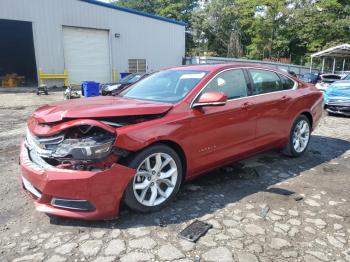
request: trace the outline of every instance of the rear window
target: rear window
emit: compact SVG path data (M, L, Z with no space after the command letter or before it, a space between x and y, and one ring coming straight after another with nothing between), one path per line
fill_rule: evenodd
M294 81L287 77L283 75L281 75L279 74L280 79L281 77L282 86L284 90L292 89L294 87L295 83Z
M341 76L337 75L324 75L323 74L322 79L336 80L340 80L341 78Z
M280 77L274 72L265 70L255 69L249 69L253 82L256 94L261 94L274 92L283 90L283 86Z

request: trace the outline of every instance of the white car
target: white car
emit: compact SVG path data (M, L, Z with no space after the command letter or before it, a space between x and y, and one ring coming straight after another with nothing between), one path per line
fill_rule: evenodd
M339 75L335 74L324 74L320 75L321 80L314 86L320 90L325 91L329 85L336 81L340 80L343 78Z

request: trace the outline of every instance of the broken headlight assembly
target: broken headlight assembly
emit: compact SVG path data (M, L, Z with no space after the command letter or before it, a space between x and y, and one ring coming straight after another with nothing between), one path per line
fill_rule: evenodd
M110 152L115 138L109 138L105 139L97 137L92 136L90 137L71 139L65 139L57 146L56 150L52 153L52 157L59 158L71 158L75 160L96 160L105 158Z
M93 126L79 126L77 127L73 127L64 131L58 135L49 137L37 137L32 135L28 129L27 132L26 142L28 149L43 158L49 163L56 165L54 166L64 163L91 163L101 161L110 155L115 139L115 135L101 128Z

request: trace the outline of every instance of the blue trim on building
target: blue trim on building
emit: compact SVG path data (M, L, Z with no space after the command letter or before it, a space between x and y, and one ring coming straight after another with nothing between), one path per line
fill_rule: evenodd
M119 6L112 4L102 2L94 0L80 0L80 1L92 4L109 8L117 10L134 14L151 18L179 25L183 26L187 26L187 23L173 19L168 18L148 13L125 7Z

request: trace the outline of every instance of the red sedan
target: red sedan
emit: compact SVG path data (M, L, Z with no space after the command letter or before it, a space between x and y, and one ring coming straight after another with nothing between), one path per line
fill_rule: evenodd
M266 150L281 149L290 156L295 157L301 156L307 149L311 133L319 122L322 110L322 93L312 85L300 81L285 72L273 68L244 64L226 64L224 65L199 65L172 68L158 72L139 82L116 97L100 97L61 102L43 106L37 109L28 120L26 138L22 145L20 160L22 174L21 178L23 189L33 198L37 210L54 215L85 219L105 219L117 217L121 201L135 211L146 212L158 210L173 199L183 182L216 168Z

